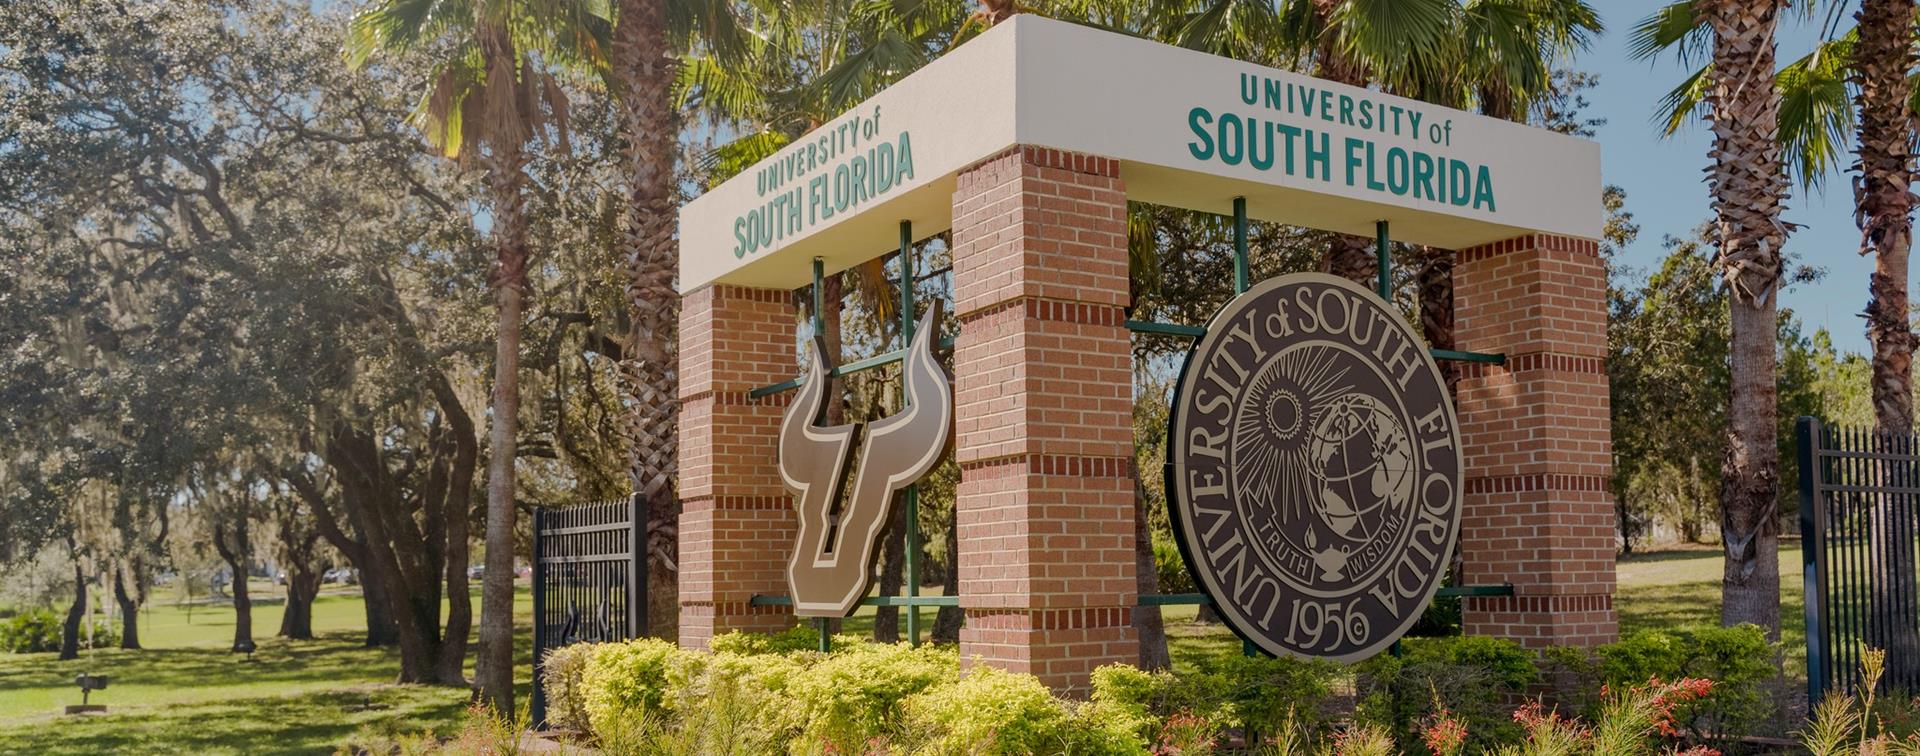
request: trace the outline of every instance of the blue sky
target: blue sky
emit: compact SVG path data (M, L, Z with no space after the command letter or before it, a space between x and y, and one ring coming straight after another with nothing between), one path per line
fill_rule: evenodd
M1594 137L1602 144L1603 180L1627 190L1627 207L1641 227L1640 239L1625 251L1621 261L1645 272L1658 264L1665 236L1685 237L1711 214L1704 174L1711 134L1699 123L1668 139L1652 121L1660 97L1689 73L1671 55L1654 61L1634 61L1627 52L1631 27L1665 3L1660 0L1608 0L1596 2L1608 32L1575 61L1576 68L1600 75L1600 85L1589 92L1589 116L1608 119ZM1826 269L1824 279L1785 291L1780 304L1795 311L1808 334L1820 326L1832 331L1838 349L1861 352L1866 348L1863 322L1858 316L1864 305L1870 260L1857 255L1859 234L1852 220L1852 194L1847 176L1830 176L1822 193L1793 188L1786 219L1804 227L1790 238L1788 248L1800 263ZM1819 20L1784 15L1779 40L1781 61L1795 60L1811 51L1819 36Z

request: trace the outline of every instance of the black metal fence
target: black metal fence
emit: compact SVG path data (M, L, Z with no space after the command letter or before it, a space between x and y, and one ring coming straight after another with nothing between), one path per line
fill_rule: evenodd
M1911 691L1920 690L1920 601L1916 594L1916 536L1920 534L1920 441L1908 434L1881 434L1868 430L1824 426L1817 418L1801 417L1795 431L1799 458L1809 702L1816 703L1829 691L1853 692L1860 684L1863 657L1870 648L1887 651L1886 687Z
M547 651L574 643L622 640L642 636L646 627L646 503L637 496L569 507L534 510L532 583L534 680L530 716L535 725L544 727L546 703L541 668Z

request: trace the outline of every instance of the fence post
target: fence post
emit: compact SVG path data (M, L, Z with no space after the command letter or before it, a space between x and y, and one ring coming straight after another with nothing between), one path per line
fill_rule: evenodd
M630 520L629 544L631 555L628 567L627 586L627 640L649 636L649 618L648 551L650 546L648 529L650 509L646 496L640 492L635 492L630 499L629 516Z
M1821 425L1817 418L1802 416L1796 420L1795 438L1800 499L1800 525L1803 565L1803 610L1807 649L1807 690L1809 711L1820 702L1826 687L1829 660L1825 640L1825 596L1821 588L1824 582L1820 569L1825 530L1819 499L1820 478L1822 474L1820 457Z
M533 669L532 692L529 715L531 727L537 730L548 729L545 719L546 707L542 670L544 645L547 641L546 634L545 588L546 568L544 561L543 536L546 509L537 507L533 510L533 532L531 562L531 588L533 631Z

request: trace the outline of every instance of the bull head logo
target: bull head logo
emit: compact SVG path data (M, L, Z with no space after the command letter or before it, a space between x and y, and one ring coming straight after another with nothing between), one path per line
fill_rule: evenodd
M842 504L841 491L860 424L825 426L818 425L827 395L831 368L817 338L810 345L812 359L807 379L784 416L779 435L779 466L785 487L795 496L799 519L798 535L788 565L788 578L797 616L840 617L848 615L869 589L878 538L896 492L926 476L944 455L953 434L953 404L950 381L933 348L940 334L941 307L929 306L902 361L907 401L902 411L867 425L849 495Z

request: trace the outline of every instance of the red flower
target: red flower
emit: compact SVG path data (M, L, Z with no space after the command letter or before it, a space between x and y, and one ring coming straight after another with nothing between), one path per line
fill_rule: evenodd
M1423 735L1424 742L1435 756L1445 756L1456 753L1464 744L1468 733L1464 723L1445 715L1443 711L1441 718L1432 725L1426 728Z

